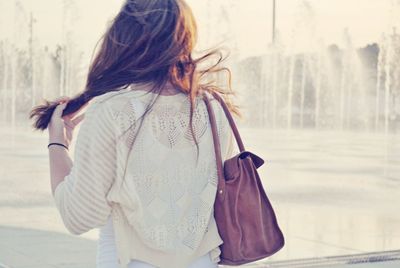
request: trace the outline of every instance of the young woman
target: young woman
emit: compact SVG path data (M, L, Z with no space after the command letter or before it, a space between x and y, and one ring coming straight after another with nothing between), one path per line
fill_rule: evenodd
M133 268L145 267L192 268L217 267L220 252L219 247L223 242L218 232L213 213L213 206L217 189L216 163L209 117L201 94L207 94L215 113L223 160L234 154L232 133L221 106L210 93L215 92L224 98L233 113L240 116L237 106L233 105L226 97L231 94L229 69L217 67L223 59L217 49L197 59L193 59L192 52L196 42L196 23L190 8L183 0L127 0L103 37L101 46L90 68L85 90L73 98L63 97L34 108L29 116L37 118L33 127L43 130L48 127L51 186L57 208L66 227L70 233L78 235L95 228L101 228L98 246L97 267L106 268L126 267ZM216 87L208 76L226 70L229 76L229 88L225 89ZM68 153L75 127L82 121L74 149L73 162ZM199 65L213 55L221 56L217 63L205 69L200 69ZM84 114L76 115L90 102Z

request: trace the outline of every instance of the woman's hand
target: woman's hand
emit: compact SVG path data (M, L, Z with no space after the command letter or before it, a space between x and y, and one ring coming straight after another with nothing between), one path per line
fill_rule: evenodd
M79 112L79 110L69 115L62 117L62 113L66 106L70 98L65 96L64 96L56 100L60 103L56 107L54 111L48 127L49 133L49 143L54 142L61 143L67 146L71 144L73 137L73 132L75 128L84 118L84 114L82 114L73 119L71 118Z

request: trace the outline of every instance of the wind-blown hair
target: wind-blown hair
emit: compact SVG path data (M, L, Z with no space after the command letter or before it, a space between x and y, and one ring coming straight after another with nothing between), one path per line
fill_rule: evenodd
M197 40L197 26L191 8L182 0L127 0L117 15L111 22L109 27L101 39L101 45L90 66L85 89L70 100L63 112L63 116L74 113L93 98L109 92L124 89L135 83L151 83L152 87L150 91L160 94L164 86L169 82L178 90L190 95L190 126L194 140L192 121L195 98L200 91L217 92L224 98L231 112L241 117L238 106L234 105L227 95L236 95L231 88L231 72L227 67L218 67L222 61L226 59L220 49L213 49L196 59L192 59L192 53ZM45 100L45 104L34 107L30 113L30 118L35 117L34 128L40 130L45 130L58 103L54 101ZM228 76L228 88L220 88L213 79L221 72L226 72ZM217 55L217 62L201 69L199 65L212 57ZM150 104L145 113L150 109Z

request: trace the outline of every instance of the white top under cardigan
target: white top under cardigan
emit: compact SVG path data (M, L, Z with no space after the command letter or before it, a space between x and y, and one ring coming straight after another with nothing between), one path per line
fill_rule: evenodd
M196 166L196 147L191 134L189 122L190 106L189 97L182 93L169 96L159 96L151 111L141 118L145 108L155 94L141 90L138 84L116 92L109 92L93 99L87 109L79 130L74 150L74 163L70 173L56 188L54 198L62 219L69 232L78 235L105 225L111 213L112 217L119 260L121 267L126 268L131 259L141 260L159 267L185 268L193 260L211 251L212 262L219 262L220 246L223 242L218 232L213 213L213 206L217 189L217 171L211 130L206 106L201 96L197 96L193 120L194 133L199 145L199 160ZM220 104L213 97L209 95L215 113L223 161L237 152L233 143L233 134ZM138 127L143 117L143 124L138 132Z
M110 216L106 225L100 228L99 237L97 248L96 261L96 268L115 268L119 267L118 260L117 252L115 242L115 237L113 225L112 221L112 217ZM210 251L208 253L194 260L187 268L217 268L219 264L212 262ZM128 265L128 268L158 268L146 262L138 260L131 260Z

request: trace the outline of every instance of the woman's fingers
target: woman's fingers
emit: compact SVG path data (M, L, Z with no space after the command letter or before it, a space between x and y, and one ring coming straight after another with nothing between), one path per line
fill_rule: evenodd
M58 98L55 100L57 102L66 101L70 99L70 97L66 96L62 96Z
M67 96L64 96L57 98L55 101L57 104L53 113L53 117L61 118L62 117L62 113L66 106L70 98Z
M90 103L88 102L87 102L77 110L74 112L63 117L64 118L72 119L74 117L83 109Z
M64 121L68 120L67 121L70 125L75 126L80 123L83 119L84 118L84 114L81 115L76 117L75 119L71 119L89 104L89 102L87 102L76 111L70 114L61 117L65 120ZM61 107L57 108L59 106L70 100L71 100L71 98L67 96L61 96L54 101L57 103L59 103L59 105L57 105L56 110L59 109L61 109ZM61 111L62 112L64 109L61 110Z
M77 125L84 119L85 115L84 113L80 115L73 119L72 120L72 121L75 126Z
M75 125L73 125L73 123L69 120L64 119L64 122L65 126L71 128L69 129L74 129Z
M73 119L71 119L67 116L64 120L65 124L71 128L73 129L74 128L84 119L85 114L82 114Z
M62 115L62 113L65 108L67 104L67 102L63 102L63 103L56 106L52 116L52 118L54 117L60 119Z

